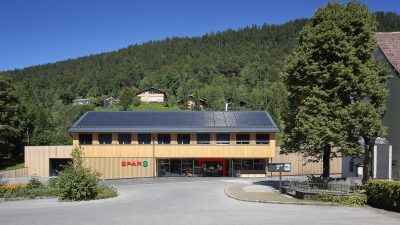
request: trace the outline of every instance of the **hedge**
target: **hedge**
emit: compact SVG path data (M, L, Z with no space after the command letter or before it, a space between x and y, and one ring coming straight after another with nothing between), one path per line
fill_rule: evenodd
M370 205L374 207L400 212L400 181L388 181L376 180L372 180L367 182L366 188L367 202Z

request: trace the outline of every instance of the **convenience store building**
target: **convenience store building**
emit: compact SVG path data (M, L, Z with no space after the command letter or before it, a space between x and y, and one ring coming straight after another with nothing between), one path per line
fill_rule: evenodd
M271 161L275 154L275 138L278 128L267 112L240 111L216 112L209 111L199 112L188 111L180 112L127 112L87 112L68 130L74 139L72 145L66 146L30 147L25 149L25 162L29 175L46 176L56 175L71 159L71 148L81 146L85 165L101 173L103 179L112 179L142 177L171 176L266 176L266 164Z

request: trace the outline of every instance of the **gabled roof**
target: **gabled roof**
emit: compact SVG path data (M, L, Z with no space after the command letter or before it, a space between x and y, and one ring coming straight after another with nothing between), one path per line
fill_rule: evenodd
M379 32L375 34L379 48L382 52L385 57L391 65L397 74L400 74L400 32Z
M159 89L151 87L152 88L150 88L137 92L136 95L138 95L144 92L151 90L155 90L159 91L165 95L166 95L166 92L163 91Z
M267 112L235 111L221 112L213 112L209 111L203 112L184 111L180 112L156 111L141 112L123 111L97 111L93 112L87 112L69 129L69 133L92 132L158 132L277 132L279 131L275 123Z

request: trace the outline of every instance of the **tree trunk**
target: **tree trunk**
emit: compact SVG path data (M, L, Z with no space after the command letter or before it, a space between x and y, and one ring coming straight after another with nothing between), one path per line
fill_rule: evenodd
M363 169L363 180L362 178L363 183L367 182L371 177L371 154L370 143L370 139L364 137L364 152Z
M330 158L331 150L330 146L326 146L324 149L323 158L323 175L321 175L325 178L329 178L330 174Z

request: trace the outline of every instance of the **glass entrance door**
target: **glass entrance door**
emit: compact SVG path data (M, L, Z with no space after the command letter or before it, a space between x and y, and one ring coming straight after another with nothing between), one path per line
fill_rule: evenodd
M212 162L203 162L202 166L201 167L202 171L202 175L204 176L211 177L218 177L222 176L222 162L214 162L210 161Z
M200 172L199 176L217 177L226 176L226 160L224 159L210 158L201 158L203 159L198 159L198 166L200 169L199 173Z

